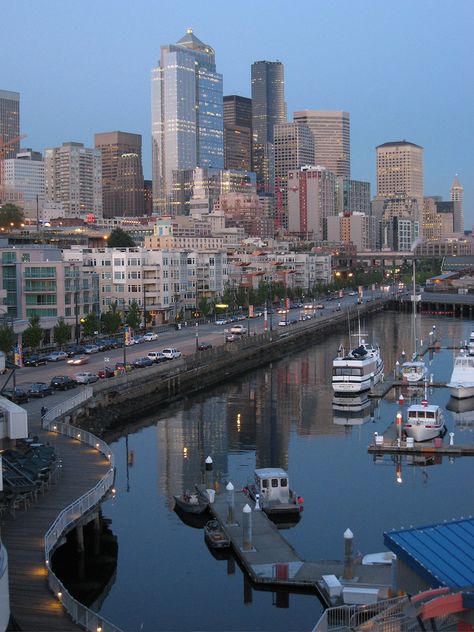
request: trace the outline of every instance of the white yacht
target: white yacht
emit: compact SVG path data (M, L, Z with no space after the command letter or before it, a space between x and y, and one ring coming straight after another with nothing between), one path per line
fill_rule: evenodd
M415 260L413 260L413 273L412 277L413 283L413 293L411 298L412 302L412 324L413 346L413 351L412 360L404 362L401 367L401 376L403 380L411 384L424 381L428 376L428 368L423 361L418 359L417 317L417 302L419 302L421 298L421 294L416 294L416 273Z
M474 355L474 331L471 331L471 332L468 344L468 351L469 355Z
M450 381L447 385L450 391L451 396L460 399L465 398L474 397L474 357L461 354L455 357L453 370Z
M440 406L436 405L429 405L425 399L421 404L414 404L408 407L407 414L403 429L407 437L413 438L417 442L423 442L441 436L445 430L445 424L443 412Z
M351 350L346 355L344 348L340 347L339 354L333 361L333 365L332 386L335 393L360 393L368 390L383 379L384 375L384 366L379 347L376 345L367 344L364 340L360 340L359 346Z

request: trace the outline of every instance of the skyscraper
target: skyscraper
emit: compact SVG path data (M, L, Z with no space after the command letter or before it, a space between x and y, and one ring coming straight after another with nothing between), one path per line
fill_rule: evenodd
M82 143L68 142L57 148L49 148L45 150L45 194L48 201L62 203L67 217L77 217L86 219L88 215L102 218L102 180L101 157L100 150L91 148L85 148Z
M388 142L376 147L376 166L377 188L377 197L384 198L403 195L418 198L420 210L423 202L423 148L413 143L404 141Z
M308 239L319 241L325 239L325 219L335 214L335 177L333 173L321 166L306 166L299 169L291 170L288 175L289 180L288 201L288 230L293 233L298 233Z
M463 198L463 188L459 181L458 176L456 175L451 186L450 191L450 199L453 203L454 216L453 217L454 228L454 232L464 232Z
M174 171L193 169L197 167L223 169L224 165L223 130L223 92L222 75L216 72L215 53L211 46L201 42L189 28L187 32L177 43L161 46L160 65L152 69L152 166L154 211L160 214L173 212L171 194Z
M16 92L4 90L0 90L0 147L4 144L9 143L14 139L20 135L20 94ZM18 138L17 140L8 146L3 153L3 158L15 158L20 149L20 142Z
M323 166L338 176L350 177L350 113L343 111L304 110L295 112L293 118L295 122L307 125L313 133L315 141L316 164Z
M144 190L142 164L141 135L127 132L115 131L95 134L95 148L101 150L102 173L103 217L108 218L116 216L135 216L144 214ZM137 157L132 160L131 155ZM126 155L126 159L121 158Z
M252 167L252 104L251 99L236 95L224 96L224 169L240 169L246 171L251 171Z
M252 119L253 147L253 170L257 175L257 189L259 193L273 195L273 151L274 125L286 122L286 107L284 95L284 65L280 62L258 61L252 64L251 73Z

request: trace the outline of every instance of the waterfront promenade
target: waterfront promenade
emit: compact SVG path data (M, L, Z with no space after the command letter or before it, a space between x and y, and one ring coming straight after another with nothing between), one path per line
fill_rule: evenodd
M16 510L14 516L8 513L3 516L1 527L1 537L9 555L10 601L11 613L20 628L25 632L82 630L83 628L75 624L48 587L44 553L44 536L48 529L62 510L93 487L110 470L110 463L100 452L76 440L54 433L41 430L39 410L33 410L28 413L30 435L37 435L42 443L48 443L53 446L62 462L60 475L56 483L27 508ZM39 409L39 403L35 408Z

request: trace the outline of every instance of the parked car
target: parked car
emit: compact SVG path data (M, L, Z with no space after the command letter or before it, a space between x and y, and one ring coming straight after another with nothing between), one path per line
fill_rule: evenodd
M240 335L247 333L247 328L244 326L239 324L237 325L233 325L230 329L230 333Z
M31 366L35 366L46 365L48 362L48 357L45 355L36 354L24 358L23 363L23 365L28 367Z
M125 364L122 362L117 362L114 369L120 373L128 372L134 369L134 367L131 363L127 362Z
M159 340L158 339L158 334L154 332L147 332L143 337L146 342Z
M152 351L147 354L147 357L153 361L155 363L159 363L167 360L166 356L160 351Z
M227 342L233 342L237 340L238 339L238 335L230 333L226 335L225 340Z
M18 388L7 388L3 389L1 395L7 399L17 404L26 403L30 400L27 392L23 389L16 387Z
M181 351L175 348L166 348L162 350L163 355L168 359L175 359L181 357Z
M30 387L28 393L29 397L39 397L43 398L44 397L52 394L53 392L52 387L45 383L33 383Z
M55 351L50 353L47 357L48 361L53 361L53 362L66 360L67 358L67 353L64 351Z
M211 349L212 348L212 344L210 343L200 343L197 348L199 351Z
M53 389L60 390L66 390L71 389L77 387L77 381L69 376L55 376L50 380L50 385Z
M97 374L92 373L88 372L81 372L75 374L75 380L80 384L88 384L96 382L99 378Z
M68 345L65 350L66 353L68 357L71 357L78 354L83 354L84 352L84 345L73 344L72 345Z
M223 325L227 324L228 321L225 319L217 319L215 322L216 325Z
M318 303L315 305L315 309L319 310L324 309L325 309L325 308L324 304L320 303Z
M67 360L67 363L71 365L76 366L85 364L89 362L89 357L86 355L77 355L73 356Z
M88 355L92 354L100 352L99 351L99 346L95 344L89 344L84 346L84 353L88 354Z
M145 342L146 342L144 336L140 335L136 335L132 337L134 344L141 344Z
M98 377L102 379L114 377L115 375L115 370L111 367L106 366L102 369L100 369L97 373Z
M290 321L285 320L281 320L280 322L279 320L278 326L286 326L290 324Z
M135 341L133 337L128 337L130 338L126 339L125 344L127 346L131 346L135 344Z
M135 368L143 368L148 367L153 365L153 360L147 357L139 357L141 358L136 358L132 363Z

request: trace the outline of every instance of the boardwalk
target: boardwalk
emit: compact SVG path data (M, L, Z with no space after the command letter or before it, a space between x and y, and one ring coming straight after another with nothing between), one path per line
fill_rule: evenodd
M62 509L93 487L106 473L111 464L97 451L74 440L52 433L43 432L40 427L38 412L29 413L29 423L30 433L39 436L42 442L48 442L56 448L57 453L62 461L62 471L59 481L26 510L17 510L15 517L8 515L4 515L1 530L1 536L9 557L10 597L11 612L23 632L58 631L75 631L83 629L72 622L48 587L44 562L44 547L43 536Z

